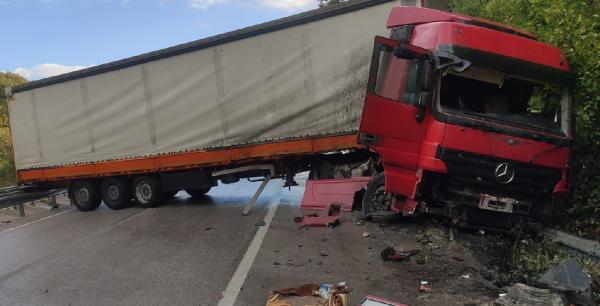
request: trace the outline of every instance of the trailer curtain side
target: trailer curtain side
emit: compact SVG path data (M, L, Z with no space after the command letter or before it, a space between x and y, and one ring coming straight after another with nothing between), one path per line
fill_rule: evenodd
M355 133L360 119L374 35L388 35L385 22L391 8L407 1L390 1L337 15L201 49L106 72L15 92L9 104L16 168L20 170L134 158L207 149L213 149L300 138Z

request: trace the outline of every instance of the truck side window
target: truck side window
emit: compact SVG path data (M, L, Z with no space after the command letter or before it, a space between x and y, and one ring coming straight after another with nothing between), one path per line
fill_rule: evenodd
M393 55L392 48L384 44L380 49L376 82L374 89L374 93L379 96L390 99L411 104L416 104L418 95L417 91L419 60L408 60L399 58Z

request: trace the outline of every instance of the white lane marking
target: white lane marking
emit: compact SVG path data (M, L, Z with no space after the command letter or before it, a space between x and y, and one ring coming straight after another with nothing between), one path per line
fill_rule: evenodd
M97 232L94 236L96 236L104 233L112 229L121 225L126 222L138 217L152 210L154 210L150 208L145 208L145 209L138 213L130 215L121 220L114 224L108 226Z
M263 241L270 226L276 211L281 201L281 186L277 186L278 190L274 196L274 200L272 201L264 219L266 225L259 227L250 245L246 251L242 259L228 285L223 293L223 296L217 306L233 306L246 279L256 257L261 247Z
M48 216L34 221L16 226L2 231L0 231L0 234L18 229L29 225L33 224L52 218L75 210L75 208L71 208L67 210L59 213Z

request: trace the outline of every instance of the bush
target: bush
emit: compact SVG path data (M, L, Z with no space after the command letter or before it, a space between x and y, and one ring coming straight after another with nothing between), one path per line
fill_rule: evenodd
M0 187L3 187L16 184L16 180L11 137L9 126L7 99L5 95L5 88L23 83L25 83L27 80L13 73L0 72Z

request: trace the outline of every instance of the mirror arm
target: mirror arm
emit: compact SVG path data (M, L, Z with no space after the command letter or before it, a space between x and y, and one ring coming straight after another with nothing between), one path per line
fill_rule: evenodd
M471 66L471 62L467 60L462 59L450 53L443 51L437 51L432 53L432 59L435 64L435 70L438 71L447 67L452 67L457 72L462 72Z
M418 113L417 111L416 118L417 122L422 122L424 119L425 112L425 108L426 107L422 106L418 108Z

